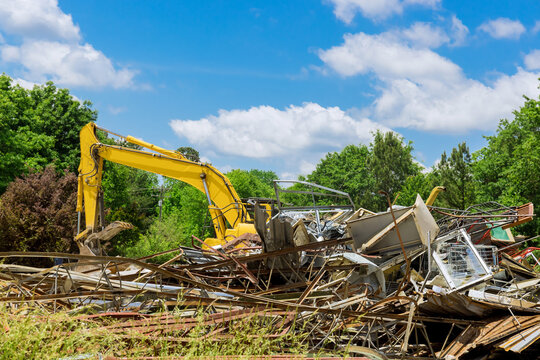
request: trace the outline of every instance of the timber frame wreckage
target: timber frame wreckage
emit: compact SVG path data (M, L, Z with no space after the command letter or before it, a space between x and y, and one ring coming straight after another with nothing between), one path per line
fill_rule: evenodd
M303 329L310 354L322 350L348 352L350 356L371 359L491 359L498 354L502 358L537 359L540 349L540 275L535 271L540 265L532 249L519 250L519 246L532 239L514 238L509 228L531 221L534 211L532 203L511 207L494 202L478 204L463 210L434 207L432 196L425 202L418 196L413 206L390 206L386 212L378 213L355 208L347 194L313 184L303 183L306 191L290 190L275 181L276 200L264 203L251 202L255 233L244 233L221 245L208 246L193 235L193 247L182 247L137 259L106 256L91 249L84 255L62 253L0 252L0 301L13 311L34 306L51 313L61 309L94 308L94 314L84 319L108 326L110 332L136 334L161 338L179 346L190 340L188 335L200 322L201 311L204 324L211 326L213 342L227 337L230 324L238 319L265 318L273 325L273 337ZM282 204L280 197L285 191L313 198L313 205L298 207ZM59 264L48 269L19 265L18 261L31 258L55 258ZM172 254L172 259L157 265L146 261L166 253ZM113 223L103 231L110 233L129 226ZM106 318L123 319L114 325L106 325ZM340 200L321 202L314 200L327 197ZM288 355L285 342L282 353L269 355ZM175 309L176 316L162 309Z

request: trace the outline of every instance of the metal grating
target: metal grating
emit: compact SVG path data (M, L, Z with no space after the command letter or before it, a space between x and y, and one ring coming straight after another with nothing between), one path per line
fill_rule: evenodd
M448 260L448 268L450 273L453 278L462 278L475 277L482 274L486 274L480 263L474 255L469 247L465 245L452 245L447 248ZM492 268L498 265L497 253L497 249L495 246L481 245L474 246L487 266Z

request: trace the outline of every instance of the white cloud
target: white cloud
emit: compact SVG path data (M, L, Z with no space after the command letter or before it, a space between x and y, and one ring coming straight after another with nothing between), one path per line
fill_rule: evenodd
M538 94L537 87L539 74L532 73L519 69L515 75L501 75L490 87L475 80L462 78L452 83L438 82L435 78L432 82L418 83L405 79L398 79L390 81L374 105L374 117L389 126L415 128L419 130L436 131L444 131L456 133L478 130L494 129L501 118L507 118L523 101L522 94Z
M402 6L399 0L382 0L378 1L368 0L329 0L335 5L334 12L335 16L347 24L351 22L356 14L360 13L364 16L370 18L385 18L397 13L398 15L403 11Z
M533 34L535 34L539 32L540 30L540 20L537 20L531 31L532 31Z
M525 28L519 20L513 20L506 18L500 18L488 21L479 26L479 30L483 31L487 33L494 38L499 39L517 39L525 32Z
M290 172L284 172L279 175L279 179L284 180L295 180L298 178L298 174ZM281 188L287 188L293 185L291 184L293 183L283 183L279 185L283 187Z
M109 105L108 108L109 112L114 115L118 115L119 114L127 111L128 110L127 107L123 106L115 106Z
M432 8L434 8L440 4L441 0L404 0L403 3L409 5L419 5L426 6Z
M16 34L25 37L44 39L55 39L74 40L76 41L80 39L80 31L78 26L73 23L71 15L64 14L59 8L57 0L0 0L0 28L7 33Z
M464 25L460 19L458 19L455 15L453 16L452 17L452 23L451 27L452 33L452 37L453 41L451 45L454 46L459 46L464 44L467 36L469 32L469 29Z
M525 56L524 61L525 66L530 70L540 70L540 50L537 49L532 51L527 55Z
M316 168L316 164L303 160L302 160L299 167L300 173L300 175L307 175L313 172Z
M407 127L421 130L463 132L473 129L493 129L501 118L510 116L512 111L522 103L522 94L533 96L538 94L538 74L520 69L513 75L501 75L490 86L466 77L461 68L451 61L426 48L416 48L407 44L393 33L385 33L374 35L361 33L344 35L344 44L319 52L320 59L331 69L343 76L351 76L372 73L379 79L381 95L372 103L370 117L390 127Z
M202 163L206 163L210 164L213 162L210 159L210 158L204 156L200 156L200 162ZM231 168L232 170L232 167Z
M312 157L313 161L307 161L304 159L295 159L294 171L286 171L279 174L278 178L282 180L297 180L301 176L306 176L312 173L316 168L316 162L319 162L322 157L324 157L324 154L313 154L314 156ZM284 182L279 184L283 188L288 188L294 184L290 183Z
M431 169L427 167L421 162L416 159L413 159L413 162L417 164L419 166L422 173L425 174L429 173L431 170Z
M131 86L134 72L128 69L116 70L110 60L101 52L95 49L89 44L80 45L49 41L32 41L24 42L21 46L5 45L0 48L1 59L5 62L20 63L25 69L26 77L40 81L51 80L57 83L70 86L96 87L109 86L116 88Z
M233 167L230 165L222 165L224 166L219 166L218 169L221 173L225 174L233 170Z
M32 82L19 78L15 78L14 80L13 78L13 83L17 84L23 88L30 90L32 90L36 84L37 85L39 84Z
M441 0L361 0L327 0L334 5L334 13L337 18L348 24L351 22L357 13L361 13L365 17L376 20L383 19L395 14L401 14L405 6L414 5L418 5L433 8L437 6Z
M190 142L199 148L209 148L223 154L240 156L252 158L266 158L287 155L291 156L310 153L319 152L321 148L327 148L334 151L339 150L348 144L367 143L371 140L371 132L377 129L388 130L384 127L376 124L367 119L355 119L337 107L324 108L314 103L305 103L301 106L292 105L283 110L268 106L253 107L247 110L220 110L217 116L210 116L197 120L171 120L170 125L178 136L187 138Z
M402 36L413 44L420 47L435 48L451 41L443 29L439 27L435 27L431 24L422 22L417 22L409 28L402 31Z
M461 76L461 70L456 64L428 49L422 48L418 49L408 46L390 33L384 33L377 35L370 35L362 33L352 35L347 33L344 37L344 44L319 52L319 56L323 62L341 75L348 76L373 72L383 79L402 78L409 78L419 81L423 80L428 81L434 78L442 78L450 81L456 77Z
M5 32L21 39L18 43L0 44L0 58L5 63L13 63L21 66L20 73L28 82L42 82L50 80L62 85L89 87L101 87L110 86L114 88L128 87L133 86L133 79L136 72L126 68L116 68L110 59L90 44L82 42L79 27L73 23L72 17L62 12L56 0L22 0L16 1L0 0L0 28Z

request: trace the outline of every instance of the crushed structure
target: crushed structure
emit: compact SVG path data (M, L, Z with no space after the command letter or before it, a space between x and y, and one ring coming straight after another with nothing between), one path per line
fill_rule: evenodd
M347 200L348 194L304 182L308 190L295 192L314 197L313 205L301 207L286 206L279 200L282 193L295 191L276 187L277 201L268 210L268 205L254 203L254 222L257 234L243 234L224 246L204 247L194 236L194 247L171 248L172 259L157 266L146 261L163 253L138 259L74 254L18 252L0 253L0 258L8 260L0 265L0 301L15 311L31 305L52 312L62 309L92 308L95 314L87 317L87 321L99 321L108 317L126 317L122 325L111 326L110 331L137 333L168 339L181 345L196 325L197 311L203 310L203 321L214 326L213 339L226 338L230 322L248 317L266 317L273 324L274 336L300 330L306 333L310 351L338 351L371 359L454 359L465 358L486 359L490 356L512 354L526 358L538 358L540 331L540 277L535 269L540 263L533 250L519 250L519 245L531 239L514 239L509 229L532 219L533 204L509 207L493 202L475 205L465 210L437 208L417 197L415 204L409 207L392 206L386 212L378 213L348 205L316 204L315 196L324 195ZM17 265L17 258L44 257L64 259L63 263L47 269ZM181 311L180 318L157 312L164 308Z

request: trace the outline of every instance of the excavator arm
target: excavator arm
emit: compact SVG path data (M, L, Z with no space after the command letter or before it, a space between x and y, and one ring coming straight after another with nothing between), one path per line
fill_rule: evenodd
M206 194L213 223L216 234L216 239L206 239L206 245L211 246L221 244L244 233L257 233L248 213L228 178L210 164L193 162L187 159L179 153L161 148L129 136L123 138L127 141L154 151L150 152L112 145L107 145L100 142L96 135L97 126L92 122L83 127L80 133L81 157L79 168L77 210L80 214L84 209L87 234L98 230L100 214L99 208L103 167L103 160L109 161L176 179L191 185ZM104 129L98 129L111 133Z

